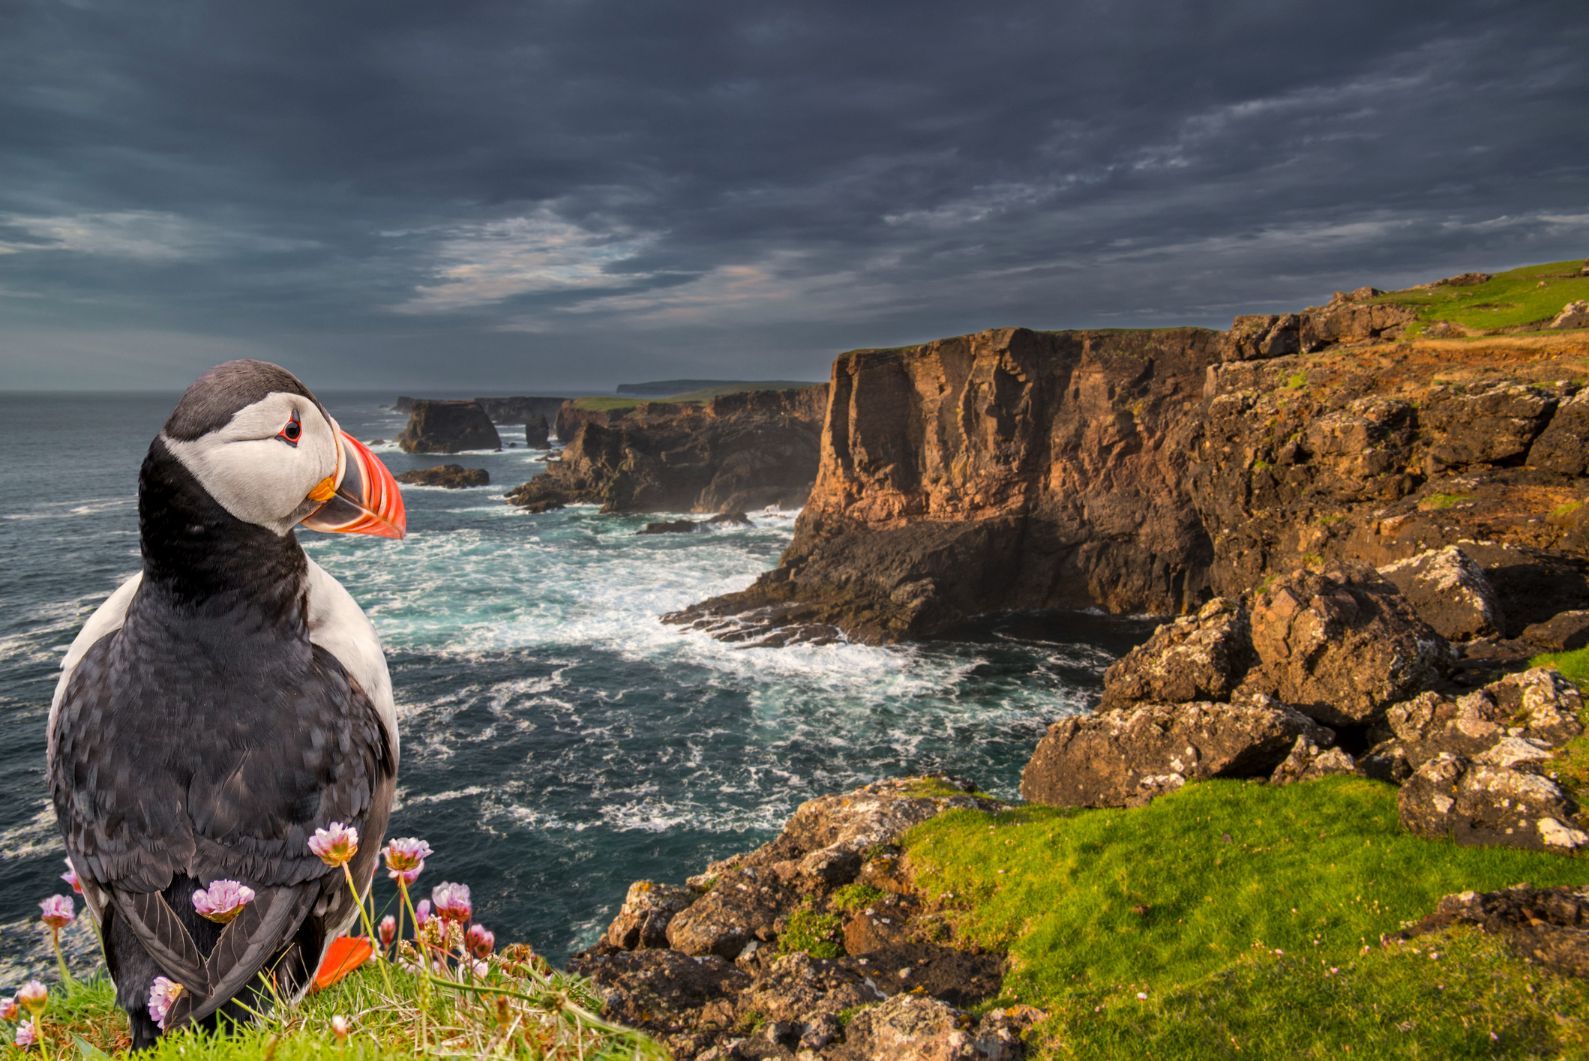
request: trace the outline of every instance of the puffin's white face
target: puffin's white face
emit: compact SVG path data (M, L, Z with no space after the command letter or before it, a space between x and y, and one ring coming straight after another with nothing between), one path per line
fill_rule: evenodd
M275 392L237 411L225 425L188 442L163 435L164 443L216 502L234 517L284 535L331 497L343 477L341 432L315 402L299 394Z

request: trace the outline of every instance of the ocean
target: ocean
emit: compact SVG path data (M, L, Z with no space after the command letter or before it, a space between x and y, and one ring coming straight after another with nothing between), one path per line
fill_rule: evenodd
M404 542L300 533L306 551L344 584L368 612L387 649L399 708L403 757L392 835L426 837L435 848L421 890L447 879L471 884L478 917L503 940L527 941L556 962L596 939L636 878L675 881L770 837L801 801L891 775L945 770L998 795L1015 796L1021 766L1051 720L1090 707L1106 663L1146 634L1146 623L1089 613L1007 616L954 640L891 648L844 644L758 648L735 647L659 622L660 614L745 585L773 565L792 535L796 511L751 512L754 525L691 535L638 536L648 517L605 516L589 505L531 516L504 504L502 493L542 470L545 452L524 448L522 432L504 427L505 451L444 458L402 454L391 442L403 424L388 395L328 394L321 398L346 430L367 441L395 472L450 461L488 469L492 485L468 490L404 487L410 522ZM50 972L37 901L61 889L62 849L44 786L45 722L61 656L83 622L119 582L139 570L135 481L140 461L177 395L11 395L0 395L0 434L8 450L0 477L0 942L0 989L29 972ZM86 972L93 941L82 921L68 933L75 961Z

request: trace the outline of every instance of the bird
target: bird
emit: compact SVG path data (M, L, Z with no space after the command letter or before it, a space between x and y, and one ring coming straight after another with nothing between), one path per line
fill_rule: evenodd
M49 713L46 774L58 825L100 937L119 1007L127 1013L133 1047L146 1047L173 1028L244 1019L275 999L304 993L330 945L360 914L342 868L323 861L308 845L316 830L336 824L356 829L364 842L347 866L362 895L368 891L392 807L399 760L398 726L389 669L373 626L345 587L303 553L296 528L399 539L407 533L405 505L393 476L367 447L346 433L300 380L278 364L249 359L218 364L189 385L149 447L137 477L141 571L115 590L89 619L66 653ZM205 889L221 880L253 897L224 925L199 913ZM157 979L170 1007L161 1015L150 1010Z

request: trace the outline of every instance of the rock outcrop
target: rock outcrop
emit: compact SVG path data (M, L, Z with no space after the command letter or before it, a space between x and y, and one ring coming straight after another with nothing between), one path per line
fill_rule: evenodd
M1479 565L1457 546L1447 546L1381 568L1380 572L1400 590L1420 617L1442 636L1453 642L1499 635L1505 622L1493 588Z
M1334 735L1291 707L1262 696L1232 703L1202 702L1146 705L1062 719L1050 728L1022 772L1021 795L1029 801L1059 806L1135 806L1192 781L1213 778L1268 778L1288 759L1300 741L1316 746L1333 744ZM1292 770L1300 776L1305 771L1300 763Z
M612 412L565 407L559 416L558 435L568 443L546 472L508 494L509 502L534 510L576 502L597 503L607 512L688 511L742 511L770 506L795 507L804 503L817 469L819 434L825 396L823 387L804 390L737 393L714 398L700 405L645 403Z
M480 450L501 450L501 440L490 418L477 402L470 400L441 400L419 399L413 401L408 422L396 441L405 453L455 453Z
M979 615L997 611L1100 606L1115 612L1175 613L1194 610L1212 595L1241 593L1273 575L1350 563L1384 567L1457 544L1491 583L1505 637L1555 613L1506 585L1522 555L1581 565L1589 555L1589 394L1576 367L1586 345L1564 335L1559 350L1488 338L1453 349L1433 339L1387 341L1410 311L1356 291L1320 308L1295 314L1241 317L1230 331L1042 332L1006 328L901 349L851 351L836 360L816 483L781 565L747 590L686 609L675 618L739 637L747 625L841 631L854 640L883 641L941 635ZM1483 618L1463 629L1431 613L1454 636L1490 636ZM1556 608L1589 607L1589 584L1574 574L1572 600Z
M399 473L396 477L399 483L413 485L436 486L453 489L476 487L488 485L490 481L489 472L480 468L467 468L458 464L445 464L422 469L414 469Z
M524 427L526 441L526 445L532 448L547 448L550 444L550 427L546 417L539 414L527 420Z
M1502 938L1517 957L1537 963L1564 976L1589 977L1589 887L1536 888L1525 884L1487 893L1468 891L1442 897L1434 912L1400 935L1408 940L1459 925L1470 925Z
M998 1009L976 1019L968 1008L996 991L1003 977L1004 957L945 940L902 867L897 843L906 829L952 807L996 808L997 803L940 777L880 781L850 792L803 803L776 838L756 850L714 863L683 887L637 882L601 943L574 958L570 968L589 977L606 999L606 1015L661 1037L681 1056L720 1058L1015 1058L1021 1056L1021 1017Z
M553 423L567 399L561 397L539 396L497 396L493 397L481 397L474 399L497 424L525 424L545 420L548 424Z

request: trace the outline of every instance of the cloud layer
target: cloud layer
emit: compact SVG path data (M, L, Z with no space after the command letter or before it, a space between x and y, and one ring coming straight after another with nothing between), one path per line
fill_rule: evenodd
M17 1L0 48L0 387L179 386L208 363L241 351L278 358L321 387L561 389L680 374L822 378L834 351L1012 323L1041 326L1225 322L1234 312L1301 305L1363 282L1398 286L1450 272L1589 254L1589 148L1579 130L1589 92L1589 25L1575 3L1155 2L656 4L647 0L299 5Z

